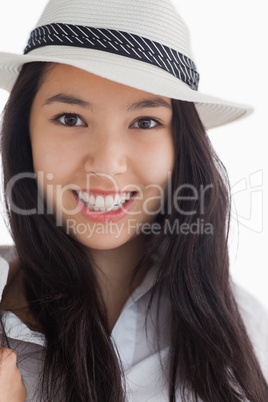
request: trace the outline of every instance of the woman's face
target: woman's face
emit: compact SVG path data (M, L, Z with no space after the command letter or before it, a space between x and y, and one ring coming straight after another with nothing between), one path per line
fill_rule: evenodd
M30 116L30 133L34 167L37 177L40 194L44 197L49 212L54 214L57 225L63 225L68 233L86 246L96 249L110 249L118 247L133 239L140 233L150 232L149 225L163 208L168 180L174 164L174 152L172 134L172 113L171 100L116 83L67 65L56 64L48 70L33 103Z

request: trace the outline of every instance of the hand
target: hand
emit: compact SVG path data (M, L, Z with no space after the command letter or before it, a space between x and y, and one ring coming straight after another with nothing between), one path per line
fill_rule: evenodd
M21 374L17 366L17 357L14 351L10 349L0 347L0 402L25 402L27 394L26 388L22 380Z

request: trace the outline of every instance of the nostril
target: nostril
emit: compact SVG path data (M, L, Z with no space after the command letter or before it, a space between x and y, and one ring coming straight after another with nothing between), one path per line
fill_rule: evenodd
M84 169L86 173L88 173L98 175L106 175L114 177L121 174L126 173L127 169L127 165L126 162L121 161L123 162L114 163L116 162L108 163L109 162L101 163L100 161L94 162L93 163L87 160L84 165Z

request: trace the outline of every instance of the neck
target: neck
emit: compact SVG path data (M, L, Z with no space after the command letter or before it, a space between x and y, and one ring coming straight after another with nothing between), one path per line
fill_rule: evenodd
M142 281L148 268L143 265L133 278L133 273L140 261L143 255L145 240L143 236L139 236L123 245L115 249L109 250L90 250L91 259L93 259L93 264L96 268L96 272L102 293L102 295L106 308L108 319L108 324L111 332L115 324L125 303L133 291Z

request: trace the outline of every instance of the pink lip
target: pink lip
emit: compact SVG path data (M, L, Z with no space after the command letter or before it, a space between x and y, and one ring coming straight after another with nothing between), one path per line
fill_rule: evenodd
M85 189L81 189L82 192L87 192L90 196L90 194L97 195L103 195L101 196L111 195L120 194L118 195L125 193L132 192L134 192L130 190L118 191L113 190L107 191L108 190L91 189L89 190Z
M79 208L82 214L88 219L95 222L113 222L121 219L127 214L131 207L135 199L135 195L133 195L129 201L121 208L114 211L103 212L99 211L92 211L80 200L75 191L73 191L73 194ZM96 193L101 194L115 194L114 190L110 192L103 191L103 192L98 190ZM90 191L91 194L95 191Z

